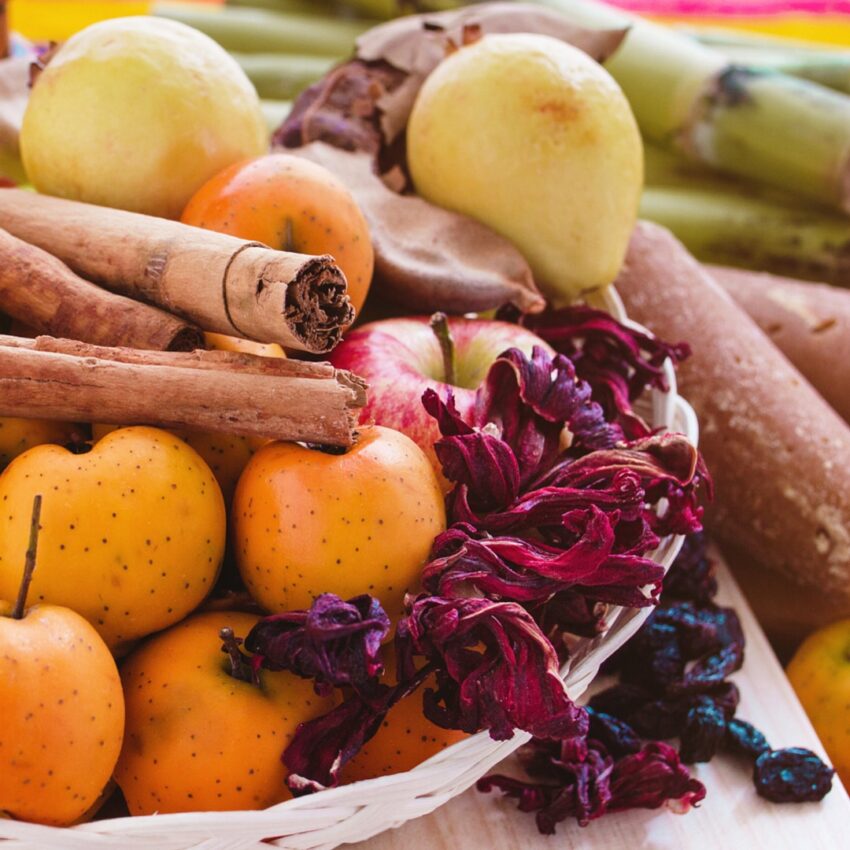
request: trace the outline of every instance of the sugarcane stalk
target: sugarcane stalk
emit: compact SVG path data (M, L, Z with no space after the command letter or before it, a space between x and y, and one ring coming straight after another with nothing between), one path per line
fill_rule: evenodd
M626 93L644 136L721 170L758 180L850 212L850 98L820 85L778 73L754 71L731 64L722 53L695 42L687 36L589 0L535 0L540 4L558 9L574 23L592 28L629 27L629 33L605 65Z
M337 61L332 57L295 54L252 54L232 53L234 57L254 85L260 98L276 100L289 100L295 97L305 88L326 74Z
M208 35L229 51L245 53L295 53L328 56L338 58L351 54L356 37L370 26L368 22L347 21L313 15L284 14L264 9L229 7L202 8L202 4L155 3L152 7L152 14L185 23Z
M817 280L850 287L850 222L843 216L814 208L781 204L773 200L749 198L737 192L715 189L666 186L646 186L641 199L640 216L669 228L699 260L743 268L759 269L789 276Z
M362 16L380 20L385 20L412 13L449 11L467 5L473 5L469 0L336 0L337 7L343 8Z
M773 71L812 81L841 92L850 93L850 51L824 48L807 43L750 34L722 33L710 32L703 34L696 32L692 35L701 43L719 51L732 63L764 71Z
M321 15L328 16L333 14L333 8L328 0L225 0L226 6L266 9L287 14L312 15Z

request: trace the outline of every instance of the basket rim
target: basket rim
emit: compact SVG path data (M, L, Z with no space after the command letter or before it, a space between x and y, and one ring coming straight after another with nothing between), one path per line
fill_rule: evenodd
M246 831L272 846L329 850L339 844L363 840L435 809L463 791L532 736L518 731L510 741L494 742L484 730L452 745L407 771L355 782L315 794L294 798L262 810L168 813L95 820L70 827L56 827L21 821L0 819L0 841L10 848L40 846L54 848L129 848L150 845L155 839L161 850L181 850L206 844L213 835L221 838L218 848L246 846ZM572 699L578 700L597 673L601 658L596 658L598 648L604 647L606 657L629 639L652 609L628 609L613 605L607 631L578 645L585 650L577 660L571 659L561 671ZM675 371L669 359L662 365L668 390L650 390L651 420L655 427L679 431L697 446L699 434L697 419L691 407L678 393ZM629 319L618 293L611 287L586 299L588 303L601 308L631 328L650 333L645 327ZM664 538L650 556L668 569L683 543L681 535ZM466 760L469 764L442 792L430 786L446 774L445 765ZM399 807L390 816L385 810L400 802L421 802L407 814ZM375 806L384 809L382 820L374 817Z

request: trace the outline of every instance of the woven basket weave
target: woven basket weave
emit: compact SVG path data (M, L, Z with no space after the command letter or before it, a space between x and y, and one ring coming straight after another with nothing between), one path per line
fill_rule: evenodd
M140 847L161 850L268 850L269 846L299 850L329 850L342 844L360 841L431 812L472 785L531 737L520 731L510 741L495 742L484 731L451 746L407 772L359 782L298 799L294 799L262 811L171 814L101 820L66 829L0 819L0 850L32 850L39 847L54 850L133 850ZM609 625L603 635L580 641L561 673L572 699L578 700L594 678L601 663L633 635L649 614L650 609L612 608L606 618ZM641 412L654 427L680 432L696 444L699 432L693 409L677 395L675 375L669 361L664 365L669 392L651 391L642 402ZM681 537L666 537L650 557L669 569L681 546ZM630 327L641 328L627 319L620 298L609 289L598 304Z

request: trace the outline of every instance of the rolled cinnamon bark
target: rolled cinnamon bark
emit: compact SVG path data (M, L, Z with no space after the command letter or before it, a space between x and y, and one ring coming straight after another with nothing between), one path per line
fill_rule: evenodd
M709 265L708 272L749 315L840 415L850 423L850 291L825 284L805 282L763 273Z
M354 317L345 278L330 256L311 256L275 250L261 244L159 218L66 200L14 189L0 190L0 225L14 235L53 254L85 278L124 295L156 304L199 325L202 329L267 342L276 342L287 348L322 353L332 349Z
M716 484L716 503L707 510L706 523L719 537L739 546L748 556L797 580L842 599L850 609L850 428L671 234L656 225L640 222L632 238L624 267L615 284L633 318L668 340L689 340L694 355L679 368L680 391L695 407L701 422L700 445Z
M314 363L221 351L159 352L95 346L75 341L40 337L34 340L0 335L0 416L125 424L147 424L170 428L191 428L240 435L304 441L335 446L351 446L358 410L365 404L365 384L359 377L325 363Z
M77 276L61 261L45 251L16 238L0 228L0 311L32 328L37 332L101 345L171 351L187 351L205 347L202 330L162 310L107 291Z

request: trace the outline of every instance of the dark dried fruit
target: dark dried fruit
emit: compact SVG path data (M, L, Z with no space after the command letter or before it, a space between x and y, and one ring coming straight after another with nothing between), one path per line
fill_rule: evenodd
M684 726L680 734L679 754L683 762L690 764L710 761L719 750L725 738L727 726L727 720L721 707L713 700L708 697L700 697L687 713Z
M757 792L763 797L774 802L818 802L831 790L832 780L835 771L829 767L814 753L807 749L794 747L764 752L756 760L754 771L754 780Z
M727 724L724 745L730 751L746 755L754 759L770 749L769 743L763 733L746 721L732 718Z

